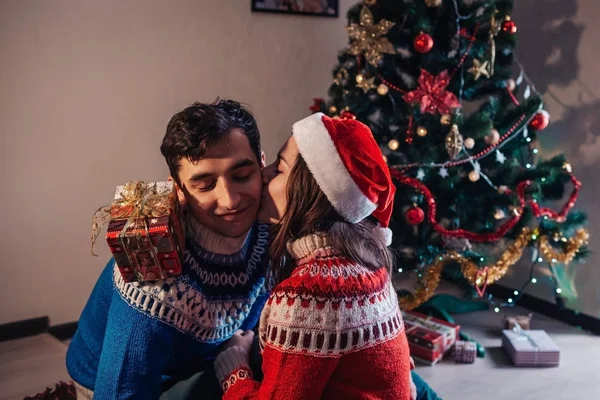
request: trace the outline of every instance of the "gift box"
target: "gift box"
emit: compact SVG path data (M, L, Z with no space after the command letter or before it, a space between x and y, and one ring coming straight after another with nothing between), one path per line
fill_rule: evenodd
M521 329L528 330L530 329L530 324L532 317L532 313L522 316L514 316L508 317L508 316L504 318L504 329L511 330L515 328L518 325Z
M185 236L180 216L180 207L172 182L155 182L147 183L139 181L133 181L117 188L114 199L109 208L108 226L105 238L123 279L127 282L151 282L181 274ZM93 229L99 227L96 221Z
M512 330L503 330L502 346L510 357L515 366L526 367L554 367L559 365L560 355L560 351L558 347L552 340L544 330L525 330L517 328Z
M476 358L477 350L477 346L475 342L471 341L467 341L457 340L454 346L454 358L455 362L460 363L474 363Z
M411 354L412 357L428 364L433 365L440 361L444 355L456 342L460 328L460 326L452 323L411 311L403 311L403 318Z

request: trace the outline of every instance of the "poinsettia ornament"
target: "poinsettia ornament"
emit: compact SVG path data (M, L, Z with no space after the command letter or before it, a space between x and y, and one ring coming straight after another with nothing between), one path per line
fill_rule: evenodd
M422 68L418 88L404 95L404 100L411 104L419 103L421 113L438 114L449 114L452 110L461 106L457 98L453 93L446 90L450 82L450 78L446 70L442 71L438 76L434 76Z

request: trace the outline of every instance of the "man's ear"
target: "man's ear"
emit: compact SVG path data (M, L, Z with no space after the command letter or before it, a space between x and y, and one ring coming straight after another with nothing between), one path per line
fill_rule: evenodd
M168 179L169 182L173 182L177 195L180 205L183 208L186 204L186 200L185 195L182 189L178 184L173 178L172 176L169 176Z
M261 160L260 165L261 163L261 169L266 167L266 155L264 151L261 151Z

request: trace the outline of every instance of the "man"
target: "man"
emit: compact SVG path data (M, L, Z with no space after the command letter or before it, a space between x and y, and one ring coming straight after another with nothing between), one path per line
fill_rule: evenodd
M255 223L262 190L260 138L257 124L252 115L237 102L224 100L209 104L196 103L173 116L168 126L160 149L166 160L181 203L185 208L186 245L182 275L157 282L125 283L111 259L102 273L82 313L77 331L68 349L67 368L76 384L79 398L114 399L156 399L174 384L200 371L209 370L221 344L228 339L239 329L252 329L256 324L267 296L264 290L268 226Z

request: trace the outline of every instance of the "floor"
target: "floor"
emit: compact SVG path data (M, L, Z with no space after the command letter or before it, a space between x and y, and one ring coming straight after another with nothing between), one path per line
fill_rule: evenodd
M26 396L32 396L42 391L48 386L52 386L61 380L66 381L70 380L65 366L66 344L62 343L49 334L44 334L10 341L0 342L0 400L21 400Z
M471 399L517 399L521 400L574 399L600 399L600 338L542 316L534 315L531 328L546 330L561 349L561 365L557 368L542 369L530 368L514 368L500 346L503 315L490 311L456 316L465 332L486 347L486 357L470 365L456 364L451 360L445 360L435 366L417 366L418 373L446 400ZM64 364L66 346L48 334L0 343L0 400L21 400L24 396L32 395L61 380L69 380ZM527 313L523 310L510 309L511 314Z
M465 333L476 340L486 348L486 358L477 358L474 364L457 364L451 360L445 360L434 366L417 366L417 371L444 400L473 399L509 399L530 400L567 399L600 399L600 337L542 316L534 315L532 321L532 329L543 329L548 333L561 350L560 366L555 368L515 368L501 347L502 318L506 315L526 315L527 311L517 308L497 313L490 311L472 313L455 316Z

